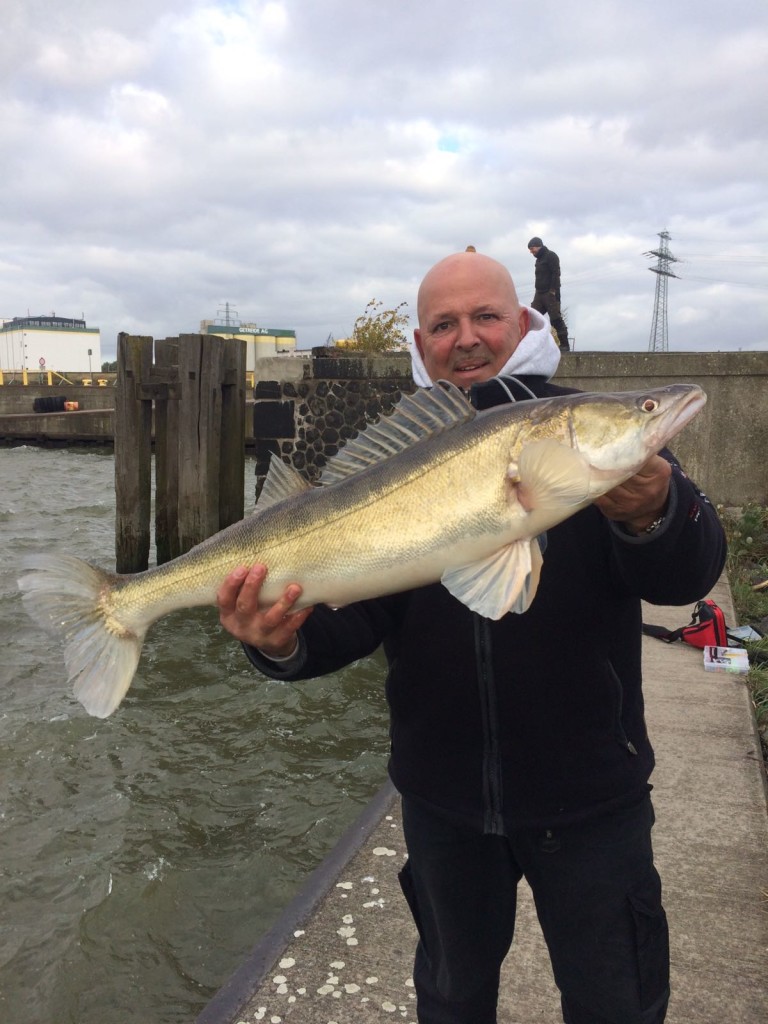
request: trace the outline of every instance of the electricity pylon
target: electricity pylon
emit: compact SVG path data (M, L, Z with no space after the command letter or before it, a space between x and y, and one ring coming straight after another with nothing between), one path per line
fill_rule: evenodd
M662 242L658 249L643 253L647 257L657 257L657 266L647 268L657 275L653 316L648 350L652 352L668 352L667 295L668 278L680 276L670 271L670 265L680 261L669 252L668 243L670 236L666 230L658 234Z

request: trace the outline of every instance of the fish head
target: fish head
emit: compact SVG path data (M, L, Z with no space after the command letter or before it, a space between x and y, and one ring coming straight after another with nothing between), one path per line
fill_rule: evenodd
M706 404L706 395L699 386L691 384L674 384L669 386L642 391L578 396L570 411L571 446L580 452L590 466L595 483L602 490L607 479L618 483L632 475L653 455L666 445Z

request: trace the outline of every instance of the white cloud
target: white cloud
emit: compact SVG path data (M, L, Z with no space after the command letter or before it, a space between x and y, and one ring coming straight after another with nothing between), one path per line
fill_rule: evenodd
M346 0L227 0L81 0L76 6L45 0L11 0L0 39L0 110L3 126L4 187L0 196L0 225L5 243L0 279L0 313L5 316L53 308L101 327L106 352L122 329L162 336L192 330L228 299L244 318L269 326L295 327L305 347L346 334L370 297L414 308L417 282L433 261L470 243L506 262L528 300L534 269L525 242L538 233L562 256L564 301L579 348L645 349L648 345L655 279L643 254L657 245L657 231L670 230L672 252L686 259L669 288L669 335L671 348L765 347L768 322L766 291L768 225L762 99L768 89L768 14L757 0L640 5L521 3L494 0L469 8L456 0L362 5Z
M110 29L97 28L71 40L53 38L43 41L32 61L32 67L42 81L55 88L68 88L80 92L109 81L139 72L143 64L142 49L137 43Z

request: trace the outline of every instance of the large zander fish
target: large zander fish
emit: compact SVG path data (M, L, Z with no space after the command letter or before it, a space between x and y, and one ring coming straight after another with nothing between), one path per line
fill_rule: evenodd
M537 537L631 476L702 408L707 398L698 386L681 384L642 392L570 395L506 405L477 413L457 387L445 384L402 398L392 414L350 441L324 468L319 486L312 486L280 460L274 458L255 512L168 563L137 574L113 574L69 556L41 555L28 560L19 585L29 614L60 637L69 678L75 694L90 714L103 718L114 712L131 684L149 625L173 610L214 603L222 579L237 566L263 562L269 569L262 593L265 607L275 602L289 582L300 582L304 591L297 608L322 602L335 607L441 580L456 598L483 616L496 619L509 612L525 612L535 594L543 558Z

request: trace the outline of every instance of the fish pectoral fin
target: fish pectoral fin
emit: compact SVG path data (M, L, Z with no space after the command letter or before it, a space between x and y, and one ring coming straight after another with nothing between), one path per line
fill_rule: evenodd
M443 575L441 581L451 594L473 611L487 618L497 620L509 612L522 613L529 607L537 590L543 560L538 540L534 538L514 542L480 561L446 571Z
M253 515L281 501L294 496L311 488L311 484L296 470L287 464L278 455L273 455L270 461L268 472L260 495L257 503L253 511Z
M591 467L586 458L575 449L551 439L528 443L521 451L514 467L514 474L508 469L508 475L515 491L515 498L527 511L567 507L577 505L589 499L590 489Z

